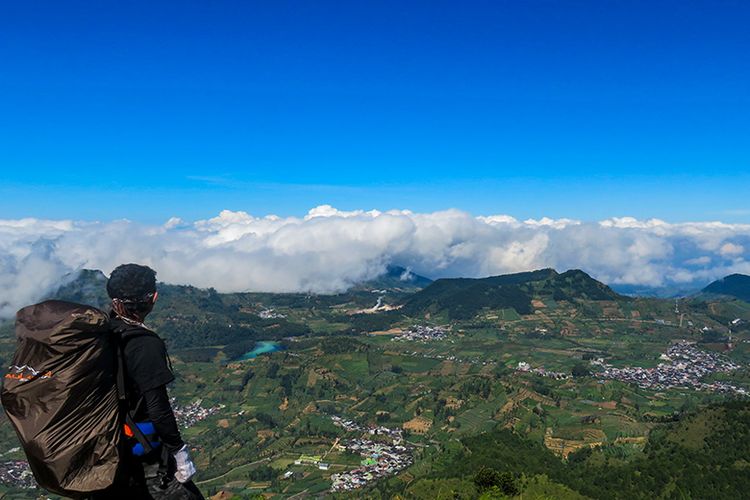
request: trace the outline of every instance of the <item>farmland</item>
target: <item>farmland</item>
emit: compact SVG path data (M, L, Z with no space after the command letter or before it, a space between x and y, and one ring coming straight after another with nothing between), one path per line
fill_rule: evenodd
M742 395L675 384L667 386L646 385L603 375L605 370L639 369L652 370L667 362L659 357L682 345L734 369L700 373L701 380L749 388L750 330L738 328L730 332L726 325L731 321L750 322L750 308L738 301L667 300L618 298L605 293L601 300L575 299L567 288L554 299L535 293L542 285L529 286L529 311L510 314L505 304L480 309L468 318L454 316L456 309L429 305L408 314L397 309L368 315L356 313L366 305L366 291L347 296L313 298L264 294L215 295L207 313L205 292L192 291L188 307L173 297L155 319L155 328L167 338L177 378L170 392L181 409L199 417L185 419L184 436L194 450L200 487L212 495L224 490L243 497L261 493L272 499L295 495L366 496L379 497L397 494L426 499L433 491L473 491L471 472L435 478L434 473L479 442L480 437L511 433L514 446L530 446L546 466L519 465L514 474L524 473L525 488L554 491L561 495L592 494L593 489L554 471L576 460L593 466L605 462L625 464L644 459L654 435L713 404L742 399ZM277 340L284 348L246 360L225 346L239 341L234 336L214 337L211 345L199 345L193 333L186 345L179 340L180 325L187 317L252 325L253 338ZM0 453L18 446L6 421L0 427ZM404 440L394 444L370 432L378 428L393 429ZM0 342L6 360L12 348L10 325L5 324ZM408 296L394 292L383 299L397 307ZM384 453L389 454L380 474L369 474ZM260 320L252 311L271 311L278 316ZM357 423L350 429L336 424L337 417ZM2 459L23 460L22 452L15 450ZM586 284L586 294L602 294L600 287ZM209 355L196 355L196 349L206 349ZM279 337L278 328L293 334Z

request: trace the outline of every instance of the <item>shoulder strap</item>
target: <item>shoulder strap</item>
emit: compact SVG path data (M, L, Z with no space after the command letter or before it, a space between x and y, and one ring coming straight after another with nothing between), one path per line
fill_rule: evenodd
M116 382L118 395L124 416L125 423L130 429L134 437L143 448L146 455L154 449L149 441L134 421L133 414L130 410L127 400L127 396L125 384L125 373L124 356L122 346L122 341L117 341L117 365ZM142 396L136 406L136 412L144 399ZM128 336L125 333L121 338ZM131 339L135 334L130 335Z

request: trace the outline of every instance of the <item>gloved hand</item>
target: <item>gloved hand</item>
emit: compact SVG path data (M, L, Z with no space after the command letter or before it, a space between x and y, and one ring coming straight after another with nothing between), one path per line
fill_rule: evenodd
M175 479L180 483L184 483L190 480L196 474L196 468L189 455L187 445L183 445L183 447L174 454L176 465Z

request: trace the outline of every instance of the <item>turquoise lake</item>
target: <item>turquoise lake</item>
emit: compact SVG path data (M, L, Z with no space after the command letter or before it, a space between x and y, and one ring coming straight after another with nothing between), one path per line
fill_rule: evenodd
M272 341L260 341L255 345L254 349L246 353L240 357L240 360L244 360L253 359L260 355L264 354L278 351L283 349L280 343Z

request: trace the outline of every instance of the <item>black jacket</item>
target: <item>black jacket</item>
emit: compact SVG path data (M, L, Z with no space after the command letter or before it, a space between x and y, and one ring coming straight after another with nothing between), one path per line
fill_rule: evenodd
M143 327L127 323L114 316L111 321L114 332L119 335L124 360L126 393L130 409L135 412L134 418L136 422L151 420L163 444L170 453L174 453L184 445L170 404L166 386L174 380L164 342L157 334Z

